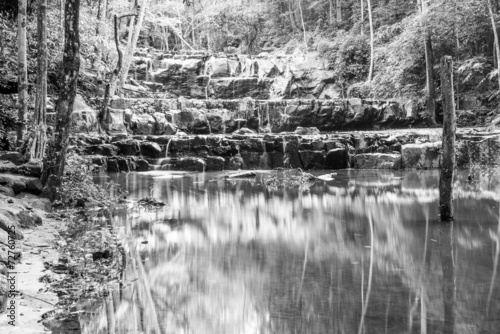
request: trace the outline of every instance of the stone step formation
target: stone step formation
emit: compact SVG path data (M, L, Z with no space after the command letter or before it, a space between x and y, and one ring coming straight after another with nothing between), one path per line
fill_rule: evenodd
M169 53L156 50L140 50L136 53L128 84L124 88L122 96L112 98L107 125L109 136L93 135L99 128L96 113L78 96L73 115L74 144L79 153L87 155L105 171L113 172L144 171L158 169L172 169L201 171L247 169L298 168L307 169L330 169L355 168L363 169L440 168L441 129L389 132L380 130L426 127L426 118L413 104L353 98L341 99L335 89L332 72L325 68L315 53L302 56L262 54L254 57L231 54L210 54L200 51ZM462 131L457 156L460 168L479 163L489 165L497 165L498 135L489 133L477 135ZM355 132L375 130L380 132Z
M320 134L299 134L303 129L298 129L297 133L265 134L191 135L165 135L103 136L88 134L81 134L72 138L73 149L88 157L104 171L115 172L166 170L213 171L249 169L300 168L307 170L321 169L332 170L348 168L365 169L430 169L439 168L441 163L441 135L439 129L425 130L399 130L391 133L383 132L364 132ZM457 149L457 168L471 168L475 166L496 166L500 164L500 133L483 133L462 130L458 132Z

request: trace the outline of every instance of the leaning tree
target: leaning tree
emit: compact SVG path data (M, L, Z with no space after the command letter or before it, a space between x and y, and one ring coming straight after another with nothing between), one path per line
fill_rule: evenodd
M71 116L73 109L76 94L77 82L80 66L80 57L79 18L80 0L66 0L65 5L65 21L64 25L65 33L65 38L63 62L63 69L61 89L56 105L56 121L54 133L49 143L47 155L43 162L42 183L44 186L44 192L51 200L55 199L57 187L61 186L61 180L63 176L70 130Z

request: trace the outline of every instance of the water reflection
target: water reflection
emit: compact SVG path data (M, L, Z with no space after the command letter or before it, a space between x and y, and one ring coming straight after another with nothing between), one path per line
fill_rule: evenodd
M125 288L113 295L112 303L89 318L84 331L88 333L433 333L496 333L500 322L500 297L497 271L499 248L499 181L495 178L482 178L473 183L467 182L466 175L458 174L455 184L455 222L438 224L438 172L378 172L342 171L332 182L316 182L307 193L295 189L270 191L262 184L262 179L228 180L217 174L120 174L108 176L131 193L131 197L142 198L152 193L168 204L161 211L149 212L138 208L116 212L115 218L134 255L124 280Z

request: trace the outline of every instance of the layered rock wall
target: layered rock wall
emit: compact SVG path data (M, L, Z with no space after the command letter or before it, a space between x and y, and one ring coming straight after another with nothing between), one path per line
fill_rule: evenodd
M325 134L321 135L301 135L292 133L280 134L219 135L153 136L138 135L125 139L118 137L95 137L81 134L73 139L75 146L84 154L90 156L94 162L105 170L111 172L146 171L156 169L170 169L203 171L220 170L290 168L300 168L308 170L321 169L331 170L348 168L367 169L428 169L439 168L441 163L441 138L440 131L429 130L425 131L402 131L391 134L378 132ZM500 166L500 133L492 134L473 134L460 132L457 138L457 167L461 168L477 166Z
M410 127L425 124L425 118L419 114L415 114L411 108L393 101L383 101L352 99L310 100L301 99L287 100L256 100L251 98L218 100L178 99L170 99L136 98L134 99L117 99L113 101L111 111L116 114L123 113L123 118L110 119L110 128L119 128L125 126L129 134L140 135L152 135L175 134L177 130L190 134L224 134L231 133L242 127L246 127L257 133L275 133L293 131L298 127L315 127L322 131L360 130Z

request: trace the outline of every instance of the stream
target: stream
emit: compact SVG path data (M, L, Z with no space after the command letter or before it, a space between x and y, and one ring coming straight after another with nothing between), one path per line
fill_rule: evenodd
M470 183L466 172L459 172L455 181L455 222L449 225L437 222L439 171L368 171L340 170L328 181L316 180L301 188L270 188L264 184L270 172L257 172L257 177L237 179L226 178L224 173L190 173L166 171L102 175L95 180L103 185L110 182L129 192L128 199L139 199L151 196L167 204L156 210L140 207L117 209L113 216L114 222L130 253L123 289L117 289L109 301L81 319L83 333L207 333L495 333L500 327L500 279L497 271L500 249L500 177L492 170L484 170ZM318 171L315 175L331 173Z

